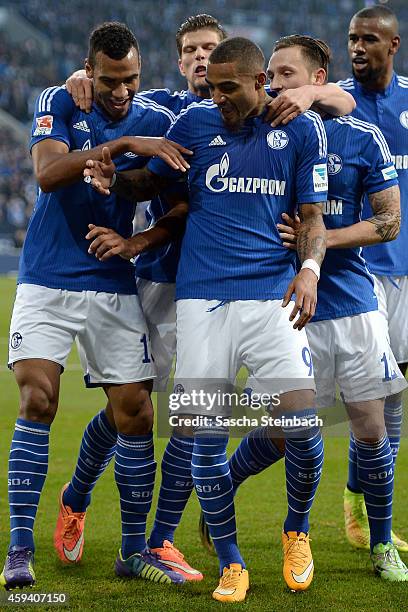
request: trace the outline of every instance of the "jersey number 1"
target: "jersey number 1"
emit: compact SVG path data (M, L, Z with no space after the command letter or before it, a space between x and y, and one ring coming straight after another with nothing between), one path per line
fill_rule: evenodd
M148 343L146 334L143 334L140 340L140 341L143 345L144 349L144 357L142 361L144 363L151 363L151 360L149 356L148 347Z

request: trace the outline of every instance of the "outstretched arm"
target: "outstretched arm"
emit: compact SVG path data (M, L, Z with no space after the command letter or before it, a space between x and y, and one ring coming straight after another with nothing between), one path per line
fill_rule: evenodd
M398 186L395 185L384 190L369 194L369 199L373 213L373 216L348 227L330 230L328 232L328 248L351 248L361 246L367 246L390 241L395 240L399 234L401 221L400 200L400 191Z
M323 85L306 85L293 89L288 89L281 93L268 104L268 111L265 117L265 121L270 122L273 127L281 124L285 125L300 114L310 109L336 116L352 113L356 105L355 101L351 94L343 90L335 84L330 83Z
M69 185L81 179L84 168L87 160L91 157L96 160L101 160L103 146L107 146L113 156L117 156L129 150L128 138L123 137L106 144L97 146L92 149L84 151L69 151L67 144L63 142L49 138L43 140L35 144L32 149L32 157L35 176L42 191L47 193Z
M285 294L282 306L286 307L290 301L293 293L295 294L295 305L289 318L292 322L300 311L300 315L294 324L295 329L302 329L314 315L317 302L317 285L320 274L320 268L323 261L326 249L326 229L322 217L323 203L300 205L300 223L297 241L297 249L302 268L290 284Z
M369 218L347 227L327 230L327 248L351 248L374 245L379 243L395 240L399 233L401 220L399 187L395 185L383 190L368 195L374 215ZM298 217L292 218L283 213L284 223L277 225L281 237L285 246L293 250L297 250L297 244L300 222Z
M177 170L186 171L189 166L182 154L188 155L192 152L178 144L161 137L150 137L125 136L85 151L69 151L67 144L50 138L41 141L35 144L32 149L32 155L35 175L42 191L51 192L80 180L88 159L96 162L102 162L104 149L108 151L110 158L118 156L129 151L141 156L150 157L156 156L161 158L171 167Z
M340 87L333 83L329 83L320 86L316 85L312 85L314 92L314 100L312 109L334 116L340 116L349 114L356 108L356 103L353 97L350 93L345 91Z

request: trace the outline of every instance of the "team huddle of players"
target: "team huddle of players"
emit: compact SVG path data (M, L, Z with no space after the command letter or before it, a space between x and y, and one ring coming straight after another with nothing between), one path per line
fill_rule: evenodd
M408 187L404 169L404 146L408 141L408 110L403 107L408 80L393 73L393 58L400 44L396 15L380 6L362 10L351 19L348 39L353 77L337 85L326 83L331 52L323 41L300 35L283 36L275 44L266 70L262 50L247 38L229 38L219 22L208 14L188 18L176 34L180 72L186 77L188 90L172 93L164 89L139 92L140 52L135 36L123 23L104 23L92 32L84 74L73 76L64 87L48 87L37 99L30 150L40 190L23 249L10 331L9 363L20 389L21 403L9 459L10 546L0 581L8 589L34 585L34 521L47 470L50 427L57 410L60 378L74 340L78 343L87 386L102 386L109 403L86 427L73 477L61 490L54 542L58 556L65 563L78 563L83 554L85 518L93 487L113 457L122 518L122 542L115 565L117 575L170 584L203 579L174 545L175 532L194 487L202 509L200 527L204 544L216 548L221 575L212 597L223 602L244 601L250 580L237 540L234 497L240 483L284 458L288 509L282 532L284 581L293 592L308 589L315 569L309 541L309 516L323 468L323 440L316 419L316 408L332 405L338 383L350 421L349 476L344 498L347 539L355 546L368 549L376 573L387 581L408 581L408 570L399 555L408 545L391 530L394 466L399 447L408 345L407 318L399 315L408 296L408 267L403 247L408 227L401 213ZM165 389L176 354L175 393L186 395L199 391L231 390L240 367L248 369L247 393L279 393L279 414L287 417L280 431L264 426L251 431L228 460L228 429L215 418L229 413L220 403L210 415L206 405L181 405L179 415L208 416L196 428L175 427L161 462L161 486L152 533L146 541L146 519L151 507L155 476L152 392ZM148 200L149 230L132 236L135 203Z

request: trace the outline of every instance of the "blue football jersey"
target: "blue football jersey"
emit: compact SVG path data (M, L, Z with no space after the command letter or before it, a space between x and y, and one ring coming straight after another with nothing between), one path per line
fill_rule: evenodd
M327 135L328 151L328 199L324 208L324 218L327 229L336 229L349 226L359 222L362 214L362 198L364 194L370 194L398 184L397 176L386 141L380 130L376 126L348 116L324 120ZM318 299L316 313L312 321L332 319L377 310L378 305L372 276L368 270L360 247L351 249L328 249L323 262L318 289ZM374 247L367 247L366 253Z
M325 201L327 197L327 143L323 124L319 116L311 111L299 116L283 129L272 129L262 116L248 119L242 129L236 132L228 130L217 107L210 101L203 101L198 104L193 103L183 111L168 132L167 137L182 144L195 152L189 161L191 167L188 174L190 197L190 210L182 246L176 285L176 298L233 300L262 299L281 299L295 273L295 254L283 246L276 226L283 212L292 214L298 204ZM153 173L174 178L180 175L155 158L147 165Z
M39 192L32 216L30 220L21 258L18 282L36 284L75 291L88 290L135 294L134 270L132 264L119 257L114 257L106 262L101 262L88 252L89 242L85 238L90 223L111 228L126 237L131 236L134 206L113 194L108 197L100 195L88 184L81 179L74 183L50 193ZM104 114L101 108L94 104L91 113L87 114L76 108L71 97L64 87L52 87L43 91L37 100L32 130L31 147L43 139L54 139L65 143L71 151L86 150L124 135L161 136L165 133L175 116L167 109L138 98L134 99L126 116L119 121L114 122ZM141 167L147 163L147 158L128 152L115 159L118 169L123 170Z
M174 283L176 279L177 268L180 255L181 240L169 244L161 248L141 254L137 259L136 264L136 276L155 282L165 282ZM203 99L188 91L184 91L171 93L168 89L154 89L138 93L138 98L155 102L171 110L175 115L179 115L180 112L193 102L199 102ZM168 212L169 208L165 193L163 193L151 200L146 210L146 218L148 226L154 225L158 219Z
M338 82L340 86L352 94L357 104L352 116L371 122L380 128L389 146L398 176L401 195L401 230L396 240L366 248L364 254L370 269L374 274L394 276L408 275L408 120L408 78L394 74L391 83L383 92L373 92L366 89L354 78ZM366 218L372 215L368 202L365 198L363 216Z

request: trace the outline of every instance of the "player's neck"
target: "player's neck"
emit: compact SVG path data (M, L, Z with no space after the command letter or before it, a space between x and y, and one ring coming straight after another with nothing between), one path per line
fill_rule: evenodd
M209 99L212 97L208 88L195 88L190 85L189 84L188 89L189 91L196 96L203 99Z
M362 82L361 84L364 89L375 92L383 91L388 88L392 80L394 72L392 64L384 73L380 75L375 79L371 81L367 82Z
M267 104L272 101L272 97L266 94L265 90L261 90L259 95L259 99L258 103L251 113L247 116L250 117L254 117L258 116L263 113Z

